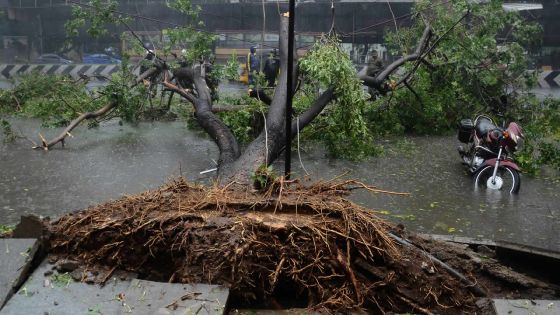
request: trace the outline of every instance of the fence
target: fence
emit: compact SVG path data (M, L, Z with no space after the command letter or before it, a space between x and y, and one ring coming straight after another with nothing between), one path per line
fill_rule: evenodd
M0 64L0 80L7 81L20 75L33 73L34 72L51 75L67 75L75 79L86 76L94 80L105 81L109 79L112 73L116 72L119 68L119 65L82 64L71 64L67 65L51 64Z
M86 76L93 80L102 81L108 80L114 72L118 71L119 65L84 64L71 64L67 65L53 64L0 64L0 81L8 81L20 75L34 72L38 72L43 74L58 75L68 75L75 79ZM539 72L537 79L540 88L551 89L556 89L560 88L560 70L549 70Z

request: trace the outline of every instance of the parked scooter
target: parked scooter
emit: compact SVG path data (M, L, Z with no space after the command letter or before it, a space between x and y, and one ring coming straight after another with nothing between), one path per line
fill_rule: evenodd
M470 119L462 119L458 131L458 138L460 142L467 144L459 146L458 151L469 171L474 177L475 189L484 190L496 190L507 191L510 193L517 193L520 188L520 169L514 161L512 157L517 148L520 139L524 138L521 127L516 122L511 122L506 129L498 127L491 118L485 115L478 115L474 122Z

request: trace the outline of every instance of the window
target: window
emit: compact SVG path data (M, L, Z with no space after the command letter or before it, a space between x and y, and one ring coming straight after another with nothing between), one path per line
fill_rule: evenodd
M279 36L278 34L274 34L268 33L270 34L265 34L265 41L268 42L278 42L279 40Z
M245 36L245 40L251 42L257 43L262 41L262 37L261 34L246 34Z
M311 35L299 35L299 42L302 43L313 43L315 41L315 37Z

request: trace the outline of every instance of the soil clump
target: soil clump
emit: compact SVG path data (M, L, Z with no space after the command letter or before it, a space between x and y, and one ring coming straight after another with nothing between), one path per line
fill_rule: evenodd
M496 261L464 248L425 239L393 226L377 217L374 211L358 205L344 198L352 189L360 188L383 192L355 181L336 182L329 181L306 185L302 183L277 181L267 192L242 191L231 187L203 187L178 179L157 190L126 197L64 216L50 224L50 252L52 257L78 260L86 266L84 272L95 270L110 270L97 282L102 282L116 269L134 272L144 279L171 282L220 284L230 288L230 299L235 307L281 308L303 307L334 313L341 312L451 314L488 312L488 300L479 300L484 297L533 298L554 298L559 292L555 285L514 272ZM426 251L466 277L462 281L429 257ZM399 238L406 238L416 245L406 246L399 242Z

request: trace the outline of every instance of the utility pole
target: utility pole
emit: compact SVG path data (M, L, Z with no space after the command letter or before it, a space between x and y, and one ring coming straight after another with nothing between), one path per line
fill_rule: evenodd
M292 134L291 130L292 120L292 114L293 84L293 75L294 43L294 36L295 14L295 0L289 0L289 13L288 36L287 83L287 93L286 116L286 128L285 132L286 136L285 155L285 178L289 179L291 171L291 154Z
M40 12L37 16L38 20L39 32L39 40L40 50L39 54L43 54L44 52L44 34L43 23L41 15L41 13Z

